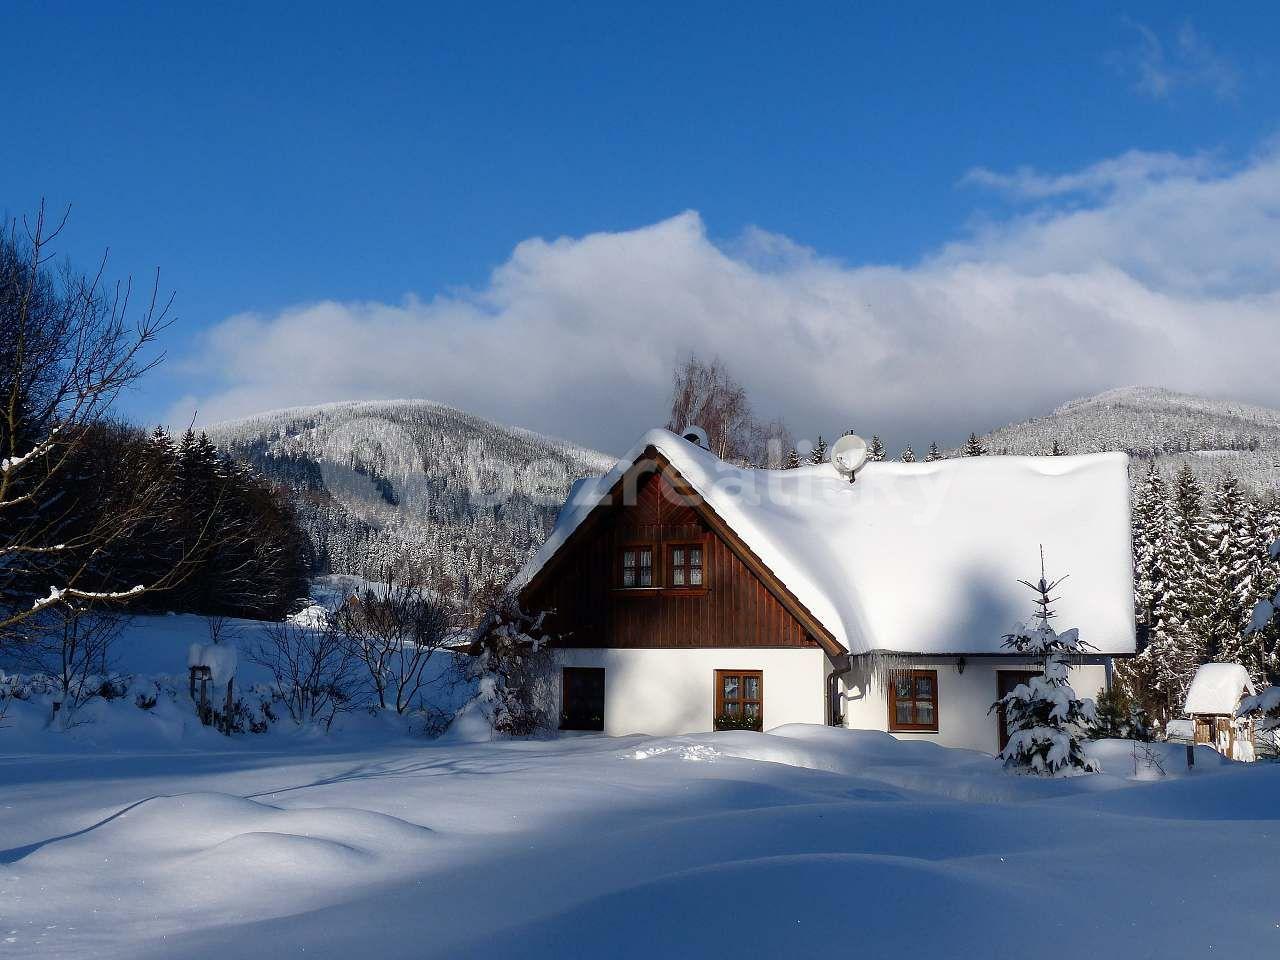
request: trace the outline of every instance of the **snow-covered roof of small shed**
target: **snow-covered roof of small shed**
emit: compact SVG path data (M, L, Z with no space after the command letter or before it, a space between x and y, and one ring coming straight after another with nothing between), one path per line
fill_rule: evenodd
M1253 695L1255 690L1248 673L1243 666L1237 663L1207 663L1199 667L1189 688L1184 707L1184 714L1234 715L1244 693Z
M658 451L850 653L878 651L930 654L1004 653L1003 637L1033 612L1033 594L1017 580L1038 578L1042 543L1051 577L1070 576L1060 590L1058 627L1076 627L1101 655L1134 652L1128 461L1123 453L1054 457L984 457L910 463L866 463L852 485L828 463L785 470L753 470L736 467L666 430L649 431L605 476L576 485L550 536L516 576L513 587L526 586L649 446Z

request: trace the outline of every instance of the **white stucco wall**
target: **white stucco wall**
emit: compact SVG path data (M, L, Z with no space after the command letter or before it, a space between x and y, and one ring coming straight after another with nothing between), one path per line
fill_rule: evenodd
M963 674L958 672L955 658L913 660L904 666L938 671L939 729L937 733L893 732L897 738L931 740L947 747L962 747L995 754L999 747L997 719L994 713L988 714L989 707L997 698L999 670L1035 670L1036 663L972 658L967 660ZM883 684L856 662L854 670L844 678L841 687L846 727L888 731L888 702ZM1106 667L1101 664L1080 664L1070 667L1069 680L1078 697L1095 698L1106 684Z
M820 724L825 722L824 682L828 665L821 649L762 649L716 648L683 650L589 648L556 650L560 666L601 667L605 669L605 733L614 736L639 733L663 736L710 731L713 726L715 671L725 669L763 670L764 729L795 722Z

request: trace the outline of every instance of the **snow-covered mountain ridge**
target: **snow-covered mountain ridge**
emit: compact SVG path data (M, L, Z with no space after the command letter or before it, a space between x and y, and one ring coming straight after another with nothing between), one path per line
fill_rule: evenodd
M1139 478L1153 458L1169 476L1185 461L1202 480L1210 481L1231 470L1258 494L1280 488L1280 410L1235 401L1210 399L1153 387L1128 386L1063 403L1048 415L996 428L982 438L990 453L1048 454L1056 441L1066 454L1121 450L1137 459L1132 473Z
M215 425L207 431L216 444L292 489L301 520L315 546L320 572L346 573L376 578L390 565L407 566L444 581L445 588L460 595L488 580L504 581L545 537L573 480L607 470L614 458L570 442L494 422L439 403L422 400L334 402L272 411Z

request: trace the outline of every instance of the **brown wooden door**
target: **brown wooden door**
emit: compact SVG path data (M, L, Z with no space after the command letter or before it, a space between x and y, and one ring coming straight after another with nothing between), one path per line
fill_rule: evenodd
M714 720L716 729L746 729L763 730L763 673L758 670L716 670L715 675L716 691Z
M997 700L1001 699L1021 684L1027 683L1030 679L1039 675L1039 671L1029 671L999 670L997 674ZM1009 732L1003 708L997 708L997 712L999 735L999 744L998 751L1003 751L1009 742Z

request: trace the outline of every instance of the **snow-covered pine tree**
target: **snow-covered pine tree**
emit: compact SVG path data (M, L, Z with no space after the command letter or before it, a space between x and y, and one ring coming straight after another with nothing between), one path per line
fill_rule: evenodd
M971 432L963 450L963 455L969 457L982 456L988 453L986 446L982 443L981 439L975 433Z
M1250 659L1248 645L1242 642L1242 634L1257 597L1246 601L1244 596L1251 558L1264 548L1256 540L1256 530L1251 521L1249 501L1235 476L1228 472L1219 483L1210 506L1208 521L1209 546L1208 559L1208 580L1210 604L1208 624L1208 659L1243 663L1252 674L1254 665L1245 661Z
M1058 599L1051 594L1066 578L1047 581L1041 549L1041 576L1037 582L1020 581L1036 594L1036 612L1030 620L1005 637L1004 646L1020 654L1042 659L1044 673L1019 686L992 705L991 710L1002 710L1010 733L1009 742L1000 755L1007 769L1044 776L1066 776L1099 771L1100 767L1085 752L1086 729L1096 721L1096 709L1093 700L1078 698L1069 684L1067 657L1085 652L1090 646L1080 639L1076 627L1058 634L1050 622L1056 614L1052 605Z
M1240 530L1240 560L1230 577L1234 584L1234 601L1240 612L1240 619L1234 637L1223 647L1221 660L1243 664L1256 684L1266 684L1270 673L1271 636L1263 631L1252 630L1255 610L1260 601L1269 600L1275 595L1278 583L1275 563L1268 550L1270 542L1266 537L1266 521L1260 505L1245 499Z
M904 449L900 457L901 462L907 463L916 462L916 456L912 447L909 443Z
M793 447L788 456L785 466L786 469L793 469L798 468L801 464L801 459L798 450Z
M1273 595L1259 599L1255 604L1250 614L1250 621L1244 631L1263 652L1266 682L1274 687L1280 687L1280 588ZM1268 548L1268 559L1273 563L1280 562L1280 541L1273 541Z
M936 441L931 443L924 459L927 462L934 462L942 459L942 454Z
M1065 451L1062 448L1057 439L1054 439L1052 445L1051 452L1051 456L1060 456L1065 455Z
M1187 623L1184 588L1188 563L1187 550L1176 538L1164 481L1154 461L1134 497L1132 513L1136 618L1142 643L1137 658L1124 666L1126 678L1135 681L1156 716L1165 721L1180 714L1186 691L1200 663L1204 662L1204 649Z
M820 464L825 462L828 445L823 437L819 435L810 455L808 460L812 464Z
M873 435L868 446L868 461L873 462L881 462L885 460L885 448L883 443L877 435Z

